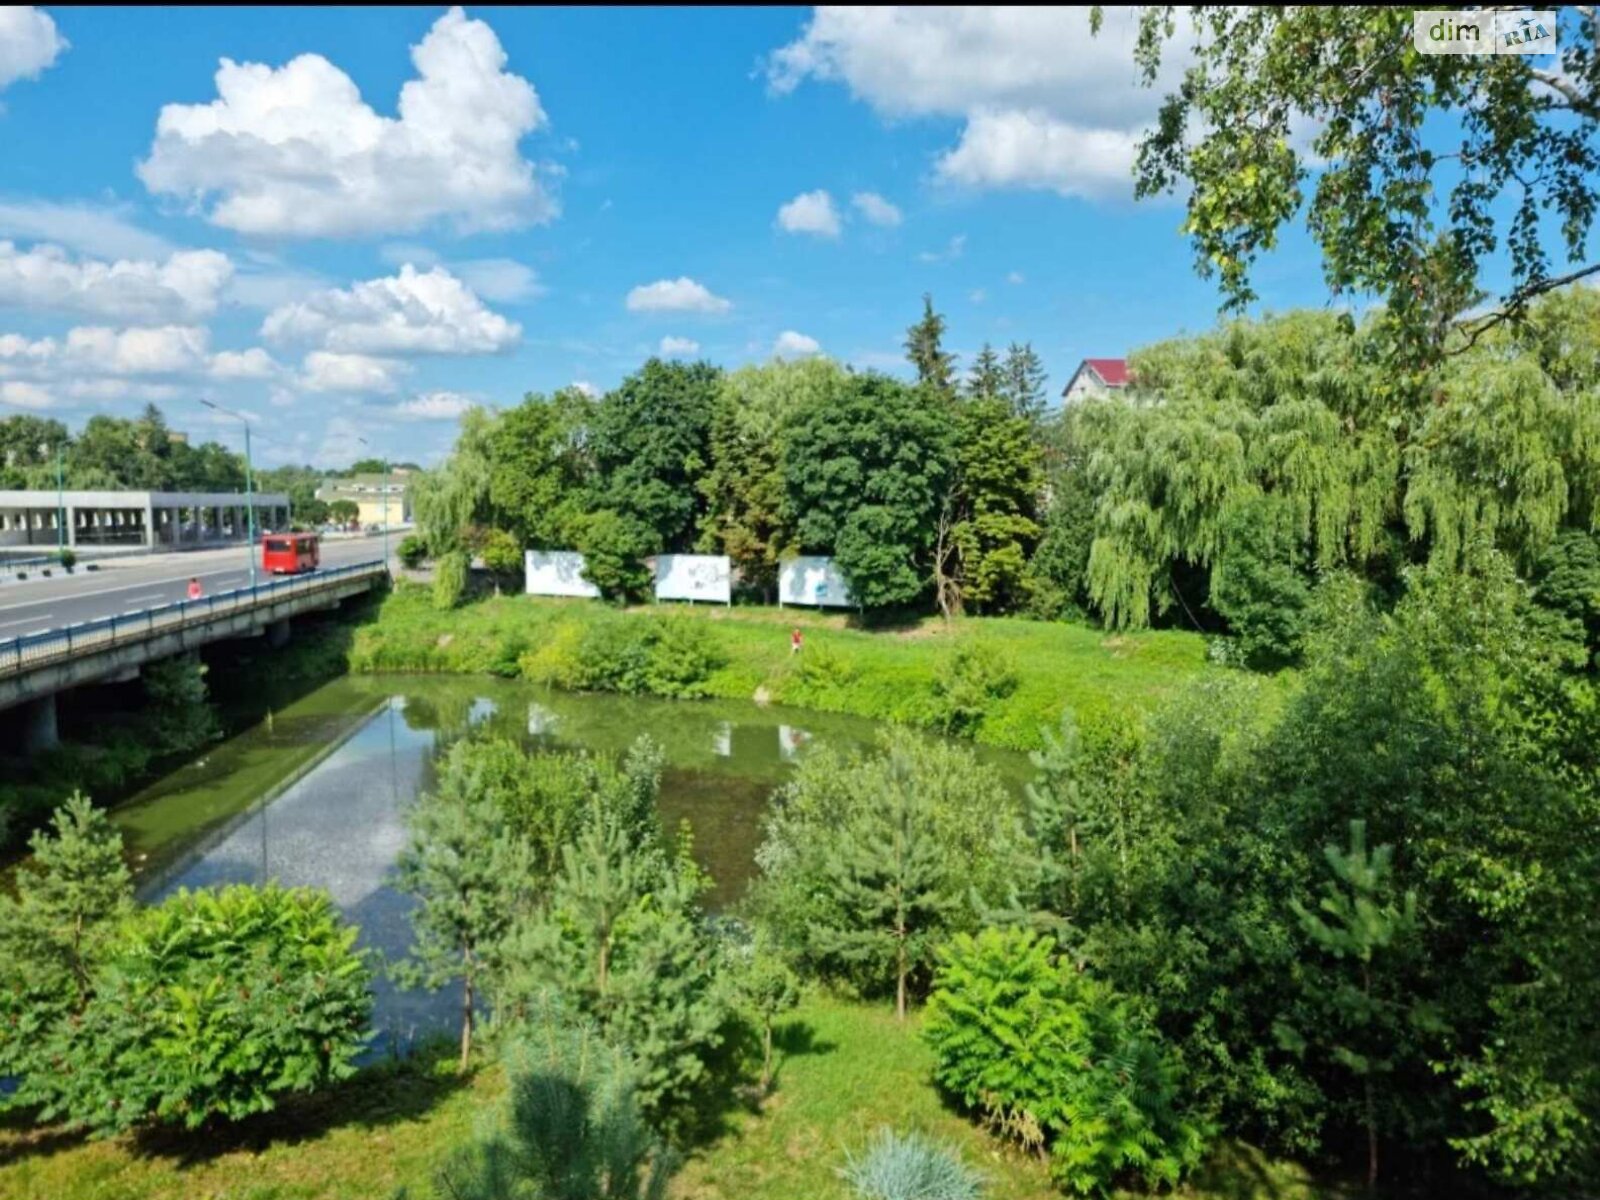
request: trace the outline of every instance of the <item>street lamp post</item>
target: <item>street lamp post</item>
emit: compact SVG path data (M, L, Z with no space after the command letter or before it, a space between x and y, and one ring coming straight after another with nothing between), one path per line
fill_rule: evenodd
M249 420L241 414L228 409L202 398L199 402L215 411L239 420L244 427L245 441L245 454L249 580L253 591L257 585L255 513L253 499L253 470L251 454L251 429Z
M58 488L58 501L56 513L57 547L58 559L62 557L65 547L64 469L64 443L58 443L55 450ZM42 443L40 449L42 454L48 453L49 448L48 443Z

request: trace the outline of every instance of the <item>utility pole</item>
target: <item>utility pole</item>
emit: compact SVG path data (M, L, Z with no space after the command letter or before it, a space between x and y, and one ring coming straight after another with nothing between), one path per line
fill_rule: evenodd
M213 410L238 420L244 425L247 514L249 582L253 591L257 585L257 565L255 515L253 500L253 471L251 453L251 429L249 420L241 414L228 409L202 398L199 402Z
M58 504L56 518L58 559L62 558L64 553L66 532L65 527L64 484L64 443L58 443L56 449L56 459L58 483Z

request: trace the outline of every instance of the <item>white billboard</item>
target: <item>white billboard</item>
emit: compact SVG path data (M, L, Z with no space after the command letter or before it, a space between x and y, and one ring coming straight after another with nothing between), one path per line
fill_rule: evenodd
M792 559L781 564L779 578L779 603L828 607L856 607L844 578L835 568L831 557L811 556Z
M585 563L583 555L576 552L528 550L525 555L526 593L533 595L597 598L601 595L599 589L582 576Z
M655 595L657 599L683 599L731 604L731 561L726 555L661 554L657 557L655 569Z

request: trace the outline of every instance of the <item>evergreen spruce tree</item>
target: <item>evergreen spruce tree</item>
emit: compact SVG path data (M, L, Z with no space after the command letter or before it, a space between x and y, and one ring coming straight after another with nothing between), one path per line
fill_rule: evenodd
M1046 373L1039 357L1030 343L1012 343L1008 349L1002 370L1003 378L999 391L1009 405L1014 415L1026 419L1036 428L1042 425L1047 403Z
M925 293L923 317L908 329L905 347L908 359L916 368L919 382L946 397L953 396L955 389L955 355L945 352L942 347L942 340L946 327L945 318L933 309L931 295Z
M420 901L413 915L414 940L409 957L394 967L395 978L407 985L435 989L460 978L463 988L460 1066L463 1072L469 1064L476 1010L485 983L499 965L504 941L518 917L530 910L537 873L536 856L527 840L512 835L498 806L475 778L475 744L463 742L451 749L437 790L420 798L408 817L410 841L397 862L398 887Z
M1418 927L1416 894L1411 891L1395 896L1390 845L1367 848L1365 821L1350 821L1349 850L1327 845L1323 852L1333 875L1315 912L1292 899L1289 905L1309 943L1334 961L1307 975L1307 997L1314 1015L1306 1030L1280 1029L1280 1039L1291 1048L1304 1052L1307 1042L1318 1043L1329 1059L1360 1078L1362 1097L1360 1121L1366 1132L1368 1153L1367 1186L1372 1189L1378 1176L1379 1121L1376 1091L1382 1077L1395 1070L1405 1040L1417 1025L1398 976Z
M966 381L966 396L970 399L993 399L1001 396L1005 393L1006 378L999 356L990 344L985 342L974 360Z

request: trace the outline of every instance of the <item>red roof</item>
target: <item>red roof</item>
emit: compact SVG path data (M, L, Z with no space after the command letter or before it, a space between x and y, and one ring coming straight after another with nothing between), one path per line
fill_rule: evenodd
M1124 387L1131 381L1126 360L1122 358L1090 358L1083 360L1108 387Z

